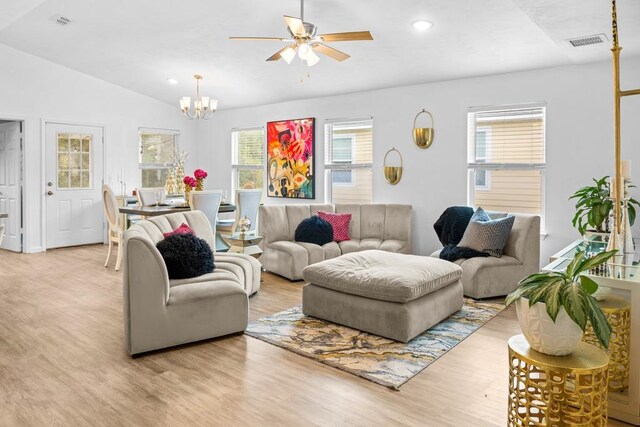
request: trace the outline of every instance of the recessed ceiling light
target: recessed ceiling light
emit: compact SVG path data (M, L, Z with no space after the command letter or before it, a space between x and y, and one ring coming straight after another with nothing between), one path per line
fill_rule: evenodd
M432 23L426 20L417 20L412 23L412 26L415 30L423 32L429 30L433 25Z
M167 82L172 85L175 85L179 82L175 79L171 78L167 78Z

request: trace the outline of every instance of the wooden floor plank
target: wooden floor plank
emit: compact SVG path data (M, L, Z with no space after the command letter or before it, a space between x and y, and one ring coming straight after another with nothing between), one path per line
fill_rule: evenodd
M502 426L506 424L507 382L507 339L520 331L513 310L507 310L476 332L396 392L339 370L244 335L235 335L157 352L133 359L124 351L123 337L121 273L102 266L107 248L97 245L55 250L29 255L0 251L0 425L338 425ZM252 320L300 304L302 282L293 283L274 275L264 274L261 292L250 300ZM612 421L610 425L625 425Z

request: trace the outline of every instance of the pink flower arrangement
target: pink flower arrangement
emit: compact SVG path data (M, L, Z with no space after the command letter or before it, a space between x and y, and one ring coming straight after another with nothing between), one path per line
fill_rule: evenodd
M197 180L194 178L189 176L185 176L183 180L183 183L187 186L191 188L195 188L197 184Z
M194 171L194 175L195 179L199 180L207 178L208 174L207 172L201 169L197 169Z

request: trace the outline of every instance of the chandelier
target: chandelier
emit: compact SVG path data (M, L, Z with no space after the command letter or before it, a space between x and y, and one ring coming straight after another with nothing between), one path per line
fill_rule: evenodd
M217 109L218 100L205 96L200 96L199 84L203 77L197 74L193 76L196 80L196 96L193 107L193 113L190 113L191 107L191 97L187 96L180 98L180 108L184 115L189 119L202 119L206 120L210 118Z

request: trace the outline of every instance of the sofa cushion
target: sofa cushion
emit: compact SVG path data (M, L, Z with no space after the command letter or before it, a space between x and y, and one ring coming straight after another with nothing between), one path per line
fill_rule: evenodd
M334 229L331 223L320 216L315 215L301 221L295 232L295 241L300 242L312 243L321 246L332 241L334 238Z
M332 241L322 246L322 248L324 252L324 259L331 259L339 256L342 254L341 251L340 247L337 243Z
M390 252L404 252L407 248L407 241L393 240L386 240L381 243L378 249Z
M360 244L360 251L367 250L379 249L383 241L380 239L367 238L365 239L361 239Z
M342 254L345 254L360 251L360 240L358 239L351 239L353 240L343 241L339 243L338 244Z
M386 212L386 205L380 204L364 204L360 206L360 220L361 224L360 235L360 239L371 238L375 238L382 239L384 236L384 228Z
M289 234L288 240L293 241L295 240L295 232L299 224L305 219L311 216L310 211L310 205L306 204L301 204L299 205L286 205L285 207L288 220ZM280 227L285 224L279 224Z
M236 275L229 271L216 268L213 272L194 277L181 279L171 279L169 283L170 283L170 287L178 286L186 284L220 280L226 280L237 281L238 279Z
M335 213L351 214L351 219L349 227L348 234L351 239L360 239L360 229L361 225L360 216L360 204L335 204Z
M159 242L156 246L163 258L166 266L169 279L181 279L190 278L213 272L214 268L214 260L211 248L206 241L191 234L174 234Z
M458 246L475 250L480 252L484 252L495 257L501 257L515 220L515 216L509 216L501 219L485 221L470 221Z
M193 231L187 224L183 223L181 225L172 231L163 233L164 238L166 238L172 235L177 234L189 234L196 235Z
M325 259L323 247L312 243L300 242L295 242L305 249L307 256L307 264L311 264L323 261Z
M323 212L318 212L318 216L329 223L330 223L333 229L333 236L332 240L338 243L342 241L350 240L350 237L348 233L351 220L351 214L336 214L328 212Z
M462 274L462 269L453 263L430 257L392 253L376 250L353 253L305 267L303 271L303 278L313 284L322 287L346 293L379 300L406 303L458 281Z

